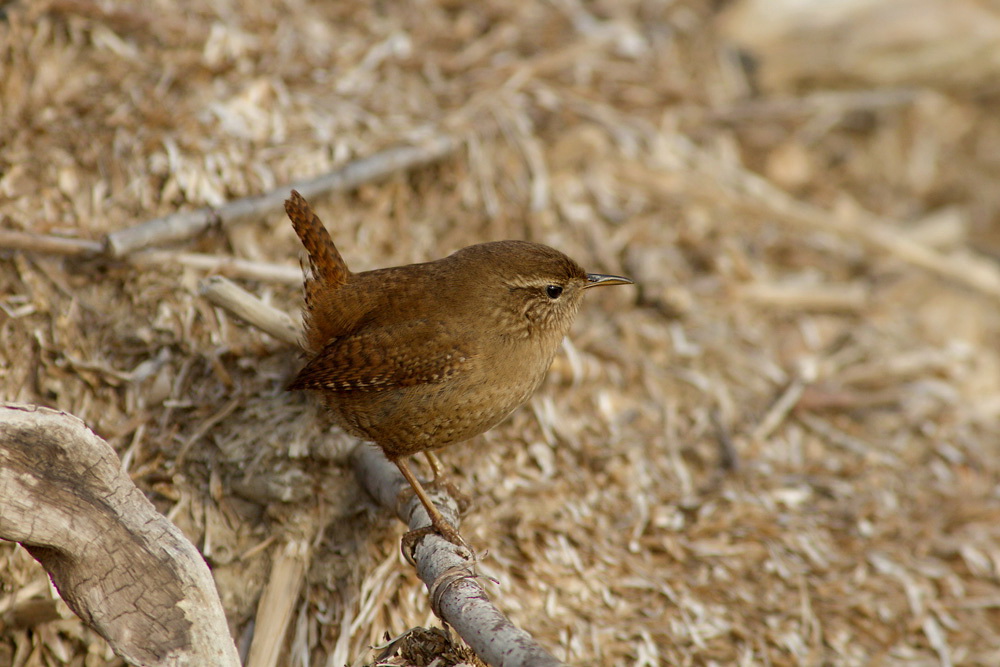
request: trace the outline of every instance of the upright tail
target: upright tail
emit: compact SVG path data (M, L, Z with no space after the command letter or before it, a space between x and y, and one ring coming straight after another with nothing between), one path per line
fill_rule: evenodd
M307 251L310 269L306 274L304 282L305 304L304 321L307 347L315 351L325 343L326 336L322 312L317 312L322 293L337 289L348 281L350 272L322 222L313 211L306 200L296 191L292 189L290 198L285 201L285 209L296 233Z
M350 272L322 222L313 211L306 200L297 191L291 190L291 196L285 203L285 209L295 231L307 252L313 279L330 288L334 288L347 282Z

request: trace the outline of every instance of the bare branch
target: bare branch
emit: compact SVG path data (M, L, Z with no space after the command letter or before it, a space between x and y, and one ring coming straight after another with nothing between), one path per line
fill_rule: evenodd
M45 253L68 255L79 255L98 254L103 250L103 246L100 242L88 240L7 230L0 230L0 248L7 249L24 250Z
M206 279L201 283L200 293L213 304L220 307L249 324L290 345L300 346L301 328L285 313L269 306L225 278L217 276Z
M261 217L281 209L289 191L295 189L309 199L333 192L349 190L362 184L380 179L397 172L432 163L452 153L461 145L461 140L451 135L436 135L416 146L393 147L351 162L329 173L315 178L294 182L263 194L231 201L218 208L204 208L188 212L174 214L144 222L135 226L110 233L105 237L105 246L108 253L115 257L122 257L145 248L184 240L196 235L213 224L229 225L238 221Z
M549 667L563 664L543 648L526 632L516 627L490 600L478 582L471 563L460 555L454 545L432 532L420 540L414 549L417 573L427 586L433 611L454 629L486 664L508 667ZM374 447L358 446L352 453L351 459L357 477L366 490L384 507L396 512L397 516L413 530L432 525L425 510L415 496L406 503L398 505L396 501L401 491L409 487L397 468ZM435 489L432 493L436 505L448 521L457 527L458 509L456 501L441 490Z
M2 402L0 412L0 537L19 542L45 567L66 603L89 625L106 638L116 653L135 665L240 665L212 576L199 553L176 527L158 512L123 471L114 451L75 417L51 409Z

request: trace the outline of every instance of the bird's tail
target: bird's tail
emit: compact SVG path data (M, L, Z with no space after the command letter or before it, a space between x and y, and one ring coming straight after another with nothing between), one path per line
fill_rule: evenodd
M308 203L297 191L292 190L290 198L285 201L285 209L295 231L307 252L313 280L318 281L328 288L335 288L347 282L350 272L325 227Z
M309 270L305 272L304 286L306 307L304 321L307 347L313 349L325 342L321 316L316 312L322 292L336 289L348 281L350 272L323 223L313 211L306 200L297 191L291 190L291 196L285 202L285 210L308 255Z

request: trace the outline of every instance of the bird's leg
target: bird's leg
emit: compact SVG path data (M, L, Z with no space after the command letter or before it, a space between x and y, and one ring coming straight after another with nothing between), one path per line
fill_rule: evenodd
M436 483L443 475L443 466L440 460L431 450L424 451L424 455L432 471L433 477L431 484Z
M402 543L404 556L412 562L411 549L416 540L432 531L436 531L443 538L474 553L455 528L443 516L428 496L422 485L412 472L403 457L393 461L409 484L424 507L431 521L432 526L410 531L403 536Z
M438 457L430 450L425 450L424 455L432 471L433 477L428 486L433 488L438 487L442 488L451 496L455 499L459 506L460 513L464 515L471 505L471 498L461 490L445 476L443 465Z

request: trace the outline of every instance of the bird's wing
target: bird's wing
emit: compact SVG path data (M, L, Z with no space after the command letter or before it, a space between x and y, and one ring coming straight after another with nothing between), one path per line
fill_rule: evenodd
M375 392L416 385L442 382L469 362L472 357L445 323L417 320L362 331L332 339L298 374L288 389L307 389L338 392Z

